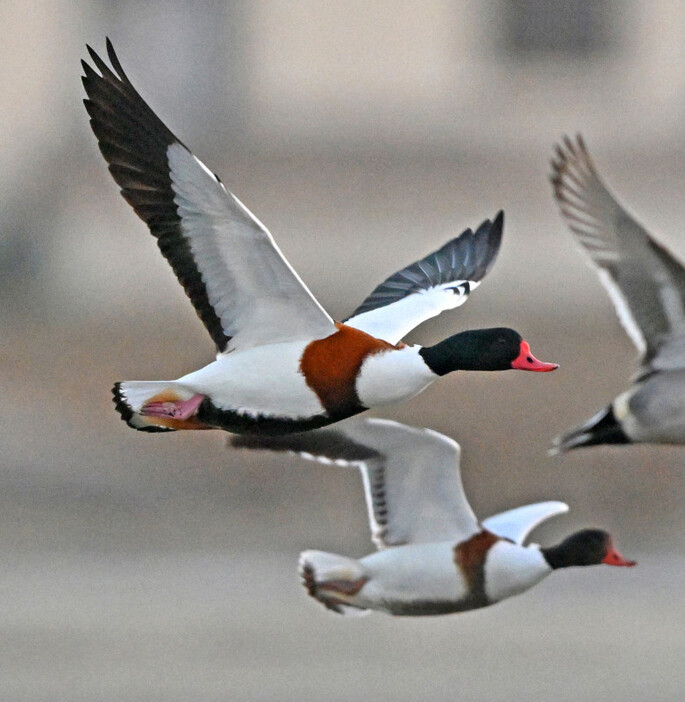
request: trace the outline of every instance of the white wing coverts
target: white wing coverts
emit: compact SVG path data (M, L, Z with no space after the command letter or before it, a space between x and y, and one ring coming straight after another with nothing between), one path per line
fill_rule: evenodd
M416 326L446 310L462 305L488 272L495 261L501 242L504 214L500 211L492 221L486 219L474 233L470 228L433 253L397 272L376 287L345 323L395 345Z

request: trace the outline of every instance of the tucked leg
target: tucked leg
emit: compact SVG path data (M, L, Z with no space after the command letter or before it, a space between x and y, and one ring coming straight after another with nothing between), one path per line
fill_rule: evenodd
M140 413L145 416L166 417L181 420L186 420L192 417L197 411L202 402L206 397L201 394L196 394L189 399L184 401L172 401L152 402L144 406Z

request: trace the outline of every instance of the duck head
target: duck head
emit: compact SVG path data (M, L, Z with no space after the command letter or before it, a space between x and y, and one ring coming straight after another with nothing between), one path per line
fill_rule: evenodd
M574 566L583 566L603 564L614 566L620 566L631 567L636 565L636 561L626 559L614 548L611 535L605 531L597 529L585 529L571 535L556 546L540 549L545 559L552 569Z
M494 371L513 369L542 372L552 371L558 368L558 364L539 361L531 353L529 344L515 330L507 328L489 328L491 329L470 330L453 335L433 346L421 348L419 352L424 361L433 372L441 376L456 370L471 370Z

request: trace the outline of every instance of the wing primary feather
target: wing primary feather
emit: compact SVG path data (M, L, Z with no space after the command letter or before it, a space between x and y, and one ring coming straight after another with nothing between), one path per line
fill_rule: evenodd
M231 339L225 333L218 315L210 302L199 271L195 265L190 247L183 233L171 183L167 153L170 143L181 143L148 106L129 82L111 43L108 38L107 52L114 71L110 69L101 57L88 45L88 52L100 75L86 62L82 61L84 75L82 79L88 98L84 103L91 119L91 126L98 140L100 149L123 196L157 239L160 250L168 261L218 348L223 350ZM151 197L155 206L150 208Z
M348 319L389 304L411 294L427 290L449 282L465 280L479 282L490 269L494 262L500 246L503 226L503 213L501 210L493 220L485 220L474 233L469 227L461 235L445 243L441 248L395 273L377 286ZM442 270L441 274L436 274L437 270Z
M551 177L553 192L565 221L598 270L600 280L609 294L620 320L643 357L643 372L662 364L673 365L685 326L685 272L682 265L637 222L627 212L607 188L598 173L582 136L578 134L574 140L566 136L555 146Z
M231 349L302 338L321 338L335 332L335 325L286 261L267 230L234 195L226 190L218 177L191 153L157 116L131 84L119 61L111 41L107 38L106 47L111 67L88 45L88 52L92 65L82 60L84 74L82 80L87 97L84 103L102 154L125 199L147 225L217 347L220 354Z

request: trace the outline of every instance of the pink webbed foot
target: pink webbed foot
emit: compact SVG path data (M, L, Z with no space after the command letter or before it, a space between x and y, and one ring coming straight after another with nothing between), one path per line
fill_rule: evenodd
M151 402L142 408L141 414L145 416L164 417L180 420L186 420L192 417L197 411L202 402L206 397L201 394L196 394L188 400L182 401L171 401Z

